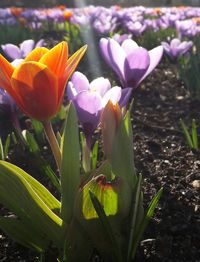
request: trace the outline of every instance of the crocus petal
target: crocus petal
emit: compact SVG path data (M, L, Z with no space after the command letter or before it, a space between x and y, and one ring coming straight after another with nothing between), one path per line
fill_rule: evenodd
M61 77L64 73L67 64L68 52L68 48L67 43L63 41L63 42L60 43L43 55L39 62L47 66L56 76Z
M124 50L115 40L111 39L109 39L108 42L108 51L110 58L109 64L119 77L122 84L123 86L125 83L125 74L124 70L126 57L126 54Z
M34 61L38 62L43 56L45 54L49 51L47 48L41 47L37 47L39 48L35 48L33 51L29 53L27 57L26 57L24 61L26 62L30 61Z
M59 84L58 97L60 97L61 98L58 103L59 104L61 103L65 88L67 82L69 78L75 70L78 64L86 51L87 47L87 45L86 45L82 47L77 51L67 60L67 64L65 69L63 77L59 80Z
M170 44L170 46L173 50L173 48L177 48L180 44L181 43L179 39L176 38L172 39L172 40Z
M68 82L67 89L67 95L69 100L74 100L75 96L76 98L77 93L76 88L75 90L74 86L72 82Z
M10 44L6 44L1 46L5 54L11 59L12 59L12 60L21 58L21 51L16 45Z
M188 41L186 41L182 42L179 46L179 53L180 55L184 54L192 47L193 43L192 41L186 42Z
M27 115L41 121L45 120L54 116L57 111L57 82L56 78L52 72L44 65L36 62L27 62L21 64L14 72L11 79L11 82L14 90L18 93L21 98L22 102L19 106Z
M166 52L169 53L170 51L170 45L166 42L161 42L161 44Z
M33 50L35 42L33 41L35 40L30 39L23 41L20 45L20 50L21 48L23 58L24 58Z
M131 39L127 39L121 44L123 45L121 45L124 50L125 50L126 54L127 55L128 55L134 51L135 49L139 47L137 43Z
M42 47L43 46L45 41L43 40L45 39L41 39L35 44L35 48L40 47Z
M132 88L123 88L121 94L121 96L119 102L118 102L120 107L122 108L122 107L126 106L131 96L131 94L133 90Z
M25 59L15 59L15 60L11 62L12 66L16 67L20 65L24 60Z
M110 59L108 51L108 39L104 38L101 38L99 44L101 52L107 64L110 64Z
M158 64L160 61L162 57L163 53L163 47L161 46L159 46L153 49L148 52L150 57L150 64L148 68L148 69L140 81L140 82L150 74Z
M132 53L128 56L127 57L125 64L126 81L126 85L134 88L138 86L139 83L147 71L150 64L150 58L149 54L147 50L141 47L138 48L132 51Z
M100 78L97 78L90 83L90 90L92 91L96 91L103 97L106 92L110 89L111 89L111 84L109 80L103 77L98 77Z
M110 101L111 101L114 106L120 99L121 97L121 87L116 86L107 91L102 100L102 106L105 107L109 100Z
M89 82L86 76L80 72L76 71L72 76L71 81L72 82L74 87L77 92L78 93L84 90L88 90L90 87Z
M78 116L79 120L83 127L84 132L86 136L91 136L99 123L100 119L100 114L102 107L101 98L99 94L95 92L86 91L82 91L82 92L78 94L74 100L74 104L77 111Z

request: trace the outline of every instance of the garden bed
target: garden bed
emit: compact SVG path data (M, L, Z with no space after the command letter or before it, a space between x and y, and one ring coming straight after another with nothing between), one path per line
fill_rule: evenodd
M192 98L184 87L183 83L178 79L165 60L139 88L135 90L132 114L132 119L134 138L134 142L135 164L138 172L143 174L144 202L146 207L153 196L162 186L164 189L159 205L143 237L135 261L199 261L200 255L200 232L199 205L200 175L199 171L200 165L200 153L192 152L187 146L179 122L180 118L184 119L189 126L193 117L198 121L200 114L200 105L199 101ZM0 262L23 261L39 261L39 258L32 252L22 247L9 239L1 232L0 235ZM52 258L47 261L54 261ZM2 208L1 213L5 211Z

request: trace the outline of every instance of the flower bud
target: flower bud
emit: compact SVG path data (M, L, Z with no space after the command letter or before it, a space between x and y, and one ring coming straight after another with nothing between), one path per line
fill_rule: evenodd
M122 113L118 103L115 106L110 100L105 107L102 113L101 118L101 126L103 142L103 146L104 152L106 156L110 161L111 158L112 148L114 139L117 129L118 128L122 118Z

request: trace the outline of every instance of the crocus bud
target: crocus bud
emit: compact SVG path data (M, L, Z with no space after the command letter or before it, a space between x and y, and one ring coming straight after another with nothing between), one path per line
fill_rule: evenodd
M122 113L118 103L115 106L110 100L105 107L102 113L101 118L101 127L103 140L103 144L104 152L108 160L109 159L110 161L112 150L113 142L116 132L117 128L118 128L122 118Z

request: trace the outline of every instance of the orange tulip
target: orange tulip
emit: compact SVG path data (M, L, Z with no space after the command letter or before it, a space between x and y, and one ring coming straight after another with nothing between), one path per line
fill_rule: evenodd
M86 50L86 46L83 46L68 59L68 46L66 42L62 42L50 50L46 48L42 47L34 49L16 69L0 54L0 86L6 90L15 101L22 111L30 117L34 118L40 121L47 121L53 117L59 110L62 103L66 84L69 78L74 71Z

